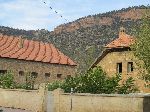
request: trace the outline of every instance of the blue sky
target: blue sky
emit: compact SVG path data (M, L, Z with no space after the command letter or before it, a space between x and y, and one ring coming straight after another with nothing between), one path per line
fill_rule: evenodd
M61 14L64 18L65 18L70 22L77 19L85 16L92 15L109 11L116 10L123 8L127 8L127 7L131 6L148 5L150 2L150 0L0 0L0 25L5 26L7 26L15 28L30 30L43 29L53 30L55 27L59 25L67 22L66 20L60 17ZM49 7L50 5L53 9L52 11ZM55 10L59 13L59 14L55 14ZM45 1L47 4L42 3Z

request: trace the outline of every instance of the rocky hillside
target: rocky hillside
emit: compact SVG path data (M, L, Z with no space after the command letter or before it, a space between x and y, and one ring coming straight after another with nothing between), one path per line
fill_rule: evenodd
M92 15L82 18L81 18L77 20L70 23L64 24L59 26L54 29L55 34L56 33L67 32L71 32L79 29L82 28L92 27L98 25L98 26L101 25L110 25L108 26L112 25L117 17L120 18L121 21L125 21L141 19L144 13L145 7L143 6L139 7L132 7L132 8L130 7L126 9L122 9L118 11L113 11L102 14L99 14L91 16Z
M134 26L138 27L139 26L141 22L141 18L142 18L147 8L150 9L150 7L141 6L131 7L124 9L119 10L117 11L113 11L101 14L92 15L78 19L78 20L65 24L59 26L54 29L54 31L50 32L47 30L41 29L43 30L29 31L9 28L7 27L0 27L0 32L4 34L11 35L22 35L24 38L33 39L44 41L47 41L52 43L63 52L67 55L71 57L75 62L79 64L78 68L78 72L83 72L88 69L88 68L103 50L103 46L111 41L117 37L119 29L121 26L125 27L127 31L126 32L130 34L131 30Z

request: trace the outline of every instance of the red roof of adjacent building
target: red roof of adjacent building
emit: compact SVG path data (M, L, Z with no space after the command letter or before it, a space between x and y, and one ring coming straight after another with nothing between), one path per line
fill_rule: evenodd
M120 32L119 34L119 38L118 38L107 45L106 44L106 48L116 48L129 47L132 43L133 45L133 43L135 40L132 36L128 35L124 32Z
M43 62L53 64L70 65L77 65L71 59L62 53L51 44L49 43L45 43L37 41L30 40L24 39L23 39L20 37L9 36L0 34L0 57L5 58L9 58L22 60L26 60L39 62Z

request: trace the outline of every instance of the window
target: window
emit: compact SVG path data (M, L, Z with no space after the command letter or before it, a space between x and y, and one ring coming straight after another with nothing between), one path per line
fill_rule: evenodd
M117 63L117 73L122 73L122 63Z
M70 78L71 76L72 75L67 75L67 78Z
M45 73L45 78L49 78L50 77L50 73Z
M0 74L4 74L7 73L7 70L0 70Z
M32 71L31 75L33 78L37 78L38 74L39 73L33 72Z
M133 71L133 62L128 62L127 69L128 74L129 73Z
M57 74L57 78L61 78L62 74Z
M19 76L24 76L24 71L19 71Z

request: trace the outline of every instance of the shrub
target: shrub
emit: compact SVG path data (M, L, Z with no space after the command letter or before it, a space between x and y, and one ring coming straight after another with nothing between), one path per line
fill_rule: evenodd
M97 68L92 69L87 72L87 73L79 75L79 76L67 78L67 79L60 83L61 82L56 82L49 84L49 90L53 90L57 88L62 88L65 92L69 93L72 87L74 91L74 92L81 93L87 93L100 94L104 93L107 94L116 93L123 94L127 94L132 92L132 93L137 91L137 89L134 84L134 80L132 78L128 78L124 83L120 85L119 83L121 80L121 75L119 74L115 76L109 77L106 74L101 68L97 67Z
M8 71L8 72L4 74L0 74L0 88L9 89L7 88L11 89L15 88L15 84L16 85L14 81L13 73L10 71Z
M30 73L26 73L26 82L22 84L19 84L14 81L14 76L13 78L14 75L12 71L8 71L8 72L4 74L0 74L0 88L7 89L22 89L33 90L34 88L34 86L35 78L33 77L32 76Z
M62 82L59 81L55 81L55 82L47 84L48 90L51 91L52 91L58 88L62 88L61 87Z
M134 84L134 79L131 77L129 77L123 84L119 86L117 92L120 94L126 94L133 93L137 91L138 91L138 89Z

